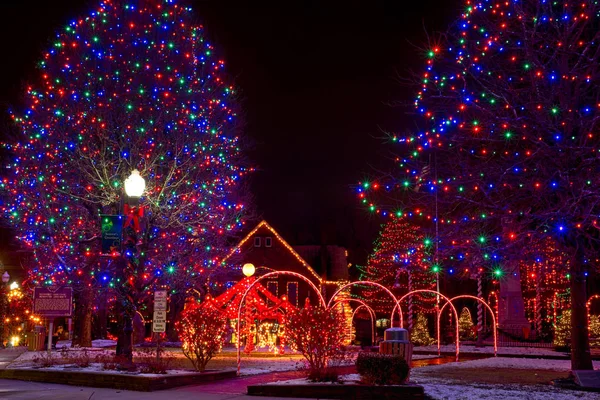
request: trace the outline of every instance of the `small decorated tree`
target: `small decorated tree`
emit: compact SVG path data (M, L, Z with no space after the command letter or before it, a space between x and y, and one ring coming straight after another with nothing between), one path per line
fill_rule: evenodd
M570 347L571 325L571 310L567 309L562 312L562 315L558 318L554 333L554 339L553 343L556 348L561 349L567 349Z
M464 307L461 312L459 319L459 331L461 340L475 340L475 333L473 330L474 325L472 319L471 313L467 307Z
M315 381L324 381L333 377L327 371L332 363L344 357L343 345L346 335L342 317L338 311L312 306L308 304L303 308L291 314L286 326L286 335L292 348L300 352L307 361L309 369L309 379Z
M225 340L228 328L226 318L217 310L211 307L204 307L197 305L193 305L182 312L181 319L176 322L176 328L182 341L182 350L184 355L190 360L197 371L204 371L207 364L222 348Z
M430 335L427 322L427 317L423 314L417 314L416 322L412 331L410 335L410 339L412 343L416 346L424 346L433 344L435 341Z

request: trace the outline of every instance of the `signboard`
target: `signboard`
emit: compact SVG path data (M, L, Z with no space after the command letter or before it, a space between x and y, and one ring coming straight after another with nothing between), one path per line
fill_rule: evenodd
M101 215L101 243L102 249L101 251L103 255L110 255L121 251L122 232L123 224L123 216L117 215Z
M166 330L166 311L154 311L153 318L153 332L165 332Z
M154 303L153 326L153 332L166 332L166 323L167 301L167 290L160 290L154 292Z
M72 301L73 295L72 288L68 287L36 287L34 290L33 313L44 317L70 317L72 314Z

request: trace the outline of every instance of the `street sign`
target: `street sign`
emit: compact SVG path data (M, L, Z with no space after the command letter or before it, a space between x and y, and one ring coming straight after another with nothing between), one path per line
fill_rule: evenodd
M154 303L153 326L153 332L166 332L166 323L167 301L167 290L160 290L154 292Z
M59 317L69 317L72 315L73 305L73 290L69 287L59 287L51 286L49 287L35 287L34 292L33 313L41 316L50 318Z

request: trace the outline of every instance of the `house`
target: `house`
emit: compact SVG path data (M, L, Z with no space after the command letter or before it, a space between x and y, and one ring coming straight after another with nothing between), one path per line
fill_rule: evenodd
M297 246L291 245L271 226L266 221L262 221L235 246L224 259L221 264L229 269L240 271L238 278L242 278L241 269L244 264L252 263L255 267L257 277L275 271L289 271L300 274L310 280L318 289L326 299L330 298L338 288L348 281L348 271L347 252L343 247L331 245ZM293 305L301 307L307 298L316 305L317 297L308 283L296 277L287 275L280 275L265 280L261 282L270 292L279 297L285 294Z

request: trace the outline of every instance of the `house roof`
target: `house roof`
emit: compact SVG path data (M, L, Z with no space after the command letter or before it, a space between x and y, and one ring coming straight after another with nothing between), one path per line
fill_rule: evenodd
M322 279L306 260L286 241L280 236L276 230L272 227L264 220L263 220L236 245L224 258L220 264L225 264L233 255L240 252L242 247L259 229L264 228L268 229L279 242L302 264L320 283L324 283Z

